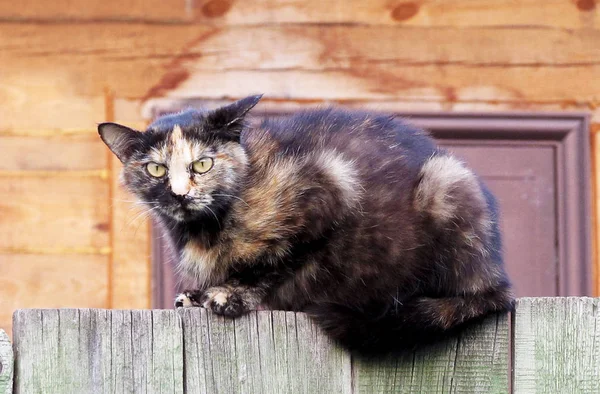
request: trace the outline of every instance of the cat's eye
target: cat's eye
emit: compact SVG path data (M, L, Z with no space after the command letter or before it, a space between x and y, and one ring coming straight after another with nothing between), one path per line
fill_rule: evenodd
M193 171L199 174L202 174L208 172L213 166L213 159L211 158L202 158L192 163L192 167Z
M146 169L149 174L154 177L158 178L163 177L166 173L166 167L162 165L157 163L151 162L146 165Z

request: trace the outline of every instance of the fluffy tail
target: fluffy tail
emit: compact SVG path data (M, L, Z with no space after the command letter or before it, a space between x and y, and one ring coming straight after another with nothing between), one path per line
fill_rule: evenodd
M490 314L512 310L514 305L514 297L507 287L506 289L480 294L441 298L417 297L405 302L395 302L387 307L375 306L357 308L331 303L314 305L305 310L326 333L343 346L364 355L380 355L412 350L419 345L432 343L456 334L468 324L478 320Z

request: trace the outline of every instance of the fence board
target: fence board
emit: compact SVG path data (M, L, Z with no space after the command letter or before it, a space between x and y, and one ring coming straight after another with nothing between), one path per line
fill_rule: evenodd
M419 349L415 352L398 358L391 358L384 361L371 361L356 358L354 366L355 385L358 393L461 393L504 394L508 392L509 360L509 330L508 315L498 315L487 319L482 323L469 328L460 334L457 338Z
M183 349L181 319L172 311L116 311L83 309L79 310L70 309L52 310L18 310L14 316L15 370L15 393L67 393L102 392L177 393L183 392Z
M518 301L515 319L514 346L515 351L514 382L514 394L577 393L600 393L600 299L568 297L570 298L523 298Z
M13 380L13 353L11 344L7 335L1 328L0 330L0 394L12 394Z
M322 335L314 324L304 315L291 312L273 311L254 312L235 320L230 320L210 314L205 309L189 309L182 312L185 342L186 380L186 391L193 393L351 393L351 381L350 356Z
M351 355L333 343L302 313L275 311L254 312L235 320L225 319L197 307L180 311L158 310L139 311L80 309L18 310L14 316L14 393L112 392L159 393L362 393L509 393L509 323L507 315L492 316L460 333L457 337L394 359L368 360ZM519 299L514 323L514 393L600 393L600 333L598 329L600 299L582 298ZM0 394L4 393L7 382L6 355L10 350L5 333L0 332Z

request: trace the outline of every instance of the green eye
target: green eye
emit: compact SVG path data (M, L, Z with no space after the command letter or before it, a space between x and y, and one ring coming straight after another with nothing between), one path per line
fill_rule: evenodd
M192 163L192 167L193 171L199 174L202 174L208 172L213 166L213 159L211 158L203 158L201 159L196 161Z
M166 173L166 167L160 164L159 164L153 162L146 164L146 169L149 174L154 177L158 178L163 177Z

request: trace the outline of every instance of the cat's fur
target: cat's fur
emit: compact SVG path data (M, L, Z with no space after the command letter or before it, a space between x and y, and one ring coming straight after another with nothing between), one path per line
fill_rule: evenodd
M184 276L195 278L199 287L177 296L176 306L202 306L232 318L259 307L307 312L327 333L347 347L367 353L381 353L435 340L477 318L512 309L513 297L502 262L497 205L491 193L463 163L437 147L427 133L387 115L331 108L303 111L287 118L267 120L255 128L246 127L242 119L261 97L253 96L210 112L191 110L157 119L144 134L113 123L100 124L99 131L104 141L124 164L123 181L126 187L151 208L170 235ZM206 174L194 174L189 165L202 157L214 158L214 167ZM169 170L163 178L152 178L145 170L146 162L163 163Z

